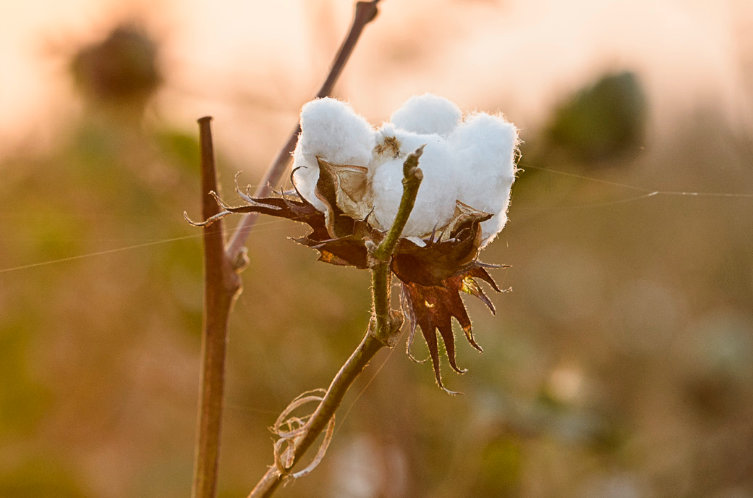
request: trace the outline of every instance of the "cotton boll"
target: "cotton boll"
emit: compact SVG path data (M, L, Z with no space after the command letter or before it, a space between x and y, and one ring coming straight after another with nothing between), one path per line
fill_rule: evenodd
M362 117L354 112L348 104L331 98L322 98L307 103L302 108L300 120L302 130L294 153L293 176L296 187L304 198L321 211L325 210L324 204L314 194L319 175L317 156L334 164L343 164L361 166L368 166L375 143L375 132L369 123Z
M301 139L299 145L306 156L320 156L335 164L351 164L363 166L367 165L371 157L371 153L375 143L375 133L371 125L361 116L355 113L349 105L341 101L330 98L322 98L310 102L304 105L301 112Z
M460 121L462 113L456 105L447 99L430 94L412 97L403 104L401 108L394 112L390 120L394 125L407 131L422 134L437 134L445 137L450 134Z
M384 231L388 230L395 218L402 194L403 160L398 158L386 161L375 170L372 178L373 208L373 215L369 218L369 222L377 228Z
M483 245L487 244L504 226L507 220L506 213L510 197L510 189L515 177L515 169L514 156L518 138L516 128L501 117L484 114L474 114L458 127L447 140L457 156L458 200L478 210L494 214L492 218L482 223L482 231Z
M423 135L397 130L395 137L399 145L399 157L387 160L373 171L372 188L374 200L374 223L380 230L388 230L394 221L402 195L403 164L406 156L421 146L425 146L418 165L423 173L423 180L419 189L414 207L403 232L403 236L422 236L430 233L436 228L440 228L448 222L454 212L457 193L456 182L454 176L453 157L444 139L436 135Z
M319 212L325 212L327 208L323 202L316 197L315 190L319 176L319 168L315 158L313 160L307 160L301 146L297 146L293 155L293 181L297 190L302 197L316 208ZM299 145L301 141L299 137Z
M461 111L446 99L427 94L409 99L392 117L392 121L376 131L345 103L329 98L315 100L304 105L301 114L302 131L294 155L294 181L301 195L321 211L327 210L315 194L319 173L318 157L334 164L364 166L368 169L373 204L369 222L378 229L387 230L392 226L402 197L403 164L406 157L420 147L425 146L418 163L423 172L423 180L403 235L407 237L423 237L446 225L452 217L458 200L478 210L494 214L493 218L482 224L483 245L487 243L504 227L511 186L515 175L514 153L517 142L517 129L502 118L483 114L472 115L461 123Z

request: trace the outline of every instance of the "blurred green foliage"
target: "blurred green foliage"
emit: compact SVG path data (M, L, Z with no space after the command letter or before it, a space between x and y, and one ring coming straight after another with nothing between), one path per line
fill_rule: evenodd
M629 71L604 75L596 81L581 89L558 105L544 131L544 137L549 147L566 154L573 159L588 164L599 160L612 159L627 153L636 154L643 143L647 114L647 103L636 73Z
M509 225L481 259L513 266L494 273L502 287L514 290L494 297L499 316L491 318L480 303L467 302L484 355L461 346L457 360L470 371L463 377L446 374L448 386L466 395L450 398L435 386L430 365L410 363L400 347L379 354L338 412L335 439L324 462L315 473L278 491L281 497L370 496L746 496L753 493L753 209L750 198L695 198L659 196L621 203L636 192L583 178L538 172L514 187ZM67 141L47 155L17 155L0 162L7 179L0 186L4 206L0 255L4 268L45 263L0 274L0 496L186 496L190 489L198 376L202 292L200 232L183 222L182 211L197 216L199 195L197 144L192 134L124 118L118 104L101 106L91 97ZM250 266L244 273L244 291L233 310L229 341L227 400L220 472L220 497L244 495L272 460L269 427L286 403L304 390L325 386L361 337L369 319L369 279L367 273L315 263L316 254L287 240L303 228L264 218L249 239ZM531 151L537 166L586 170L594 159L608 162L624 150L634 150L646 110L633 75L600 77L552 116L551 126L525 136L524 157ZM701 140L697 137L734 135L721 121L706 117L677 124L672 137L608 170L592 171L594 177L626 184L701 191L750 192L753 179L748 157L722 140ZM225 180L238 168L219 157ZM426 357L417 340L415 355ZM573 153L563 163L562 149Z
M21 461L3 472L0 476L0 495L8 497L21 498L31 498L43 496L57 496L63 498L82 498L88 495L81 488L75 476L75 471L71 469L66 457L60 455L52 456L47 451L43 454L21 456Z

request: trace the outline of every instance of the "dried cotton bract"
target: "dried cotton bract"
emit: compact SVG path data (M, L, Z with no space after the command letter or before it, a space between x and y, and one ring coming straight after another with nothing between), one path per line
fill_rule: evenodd
M300 194L309 202L323 212L327 209L315 192L320 168L318 158L335 165L359 166L365 178L361 211L373 213L365 220L373 227L383 231L389 229L396 214L402 193L402 164L408 154L425 144L420 166L425 176L403 236L423 239L447 226L456 210L457 202L493 216L482 224L482 248L505 226L511 186L515 176L514 154L517 143L517 129L501 117L481 113L469 115L463 121L461 111L447 99L428 94L410 99L392 115L391 121L374 130L345 103L331 98L318 99L305 104L301 113L301 136L294 155L293 180Z
M459 322L469 344L481 351L472 334L471 322L460 296L461 292L479 297L494 313L494 307L475 279L483 280L495 290L499 289L484 265L477 260L480 249L496 236L506 223L510 192L515 175L516 128L501 117L480 113L463 117L461 111L447 99L424 94L409 100L391 116L391 121L376 129L343 102L329 98L315 100L306 104L301 111L301 132L295 152L292 177L298 195L255 199L244 195L249 204L238 207L222 206L224 211L203 224L230 213L255 212L286 218L308 224L312 232L296 241L318 251L323 262L366 269L373 263L368 248L377 246L393 224L403 192L403 163L410 154L421 148L419 163L423 178L411 214L392 255L389 268L402 284L402 304L411 329L408 348L412 342L416 328L420 328L428 347L437 382L443 388L440 370L438 336L442 339L450 366L457 372L464 372L456 364L452 318Z
M319 167L316 157L321 157L335 164L347 164L357 166L367 166L371 161L375 140L372 127L364 118L356 114L346 103L329 98L309 102L303 106L300 123L302 130L311 130L301 134L294 155L294 177L300 194L322 212L326 209L315 193L316 184L319 177Z

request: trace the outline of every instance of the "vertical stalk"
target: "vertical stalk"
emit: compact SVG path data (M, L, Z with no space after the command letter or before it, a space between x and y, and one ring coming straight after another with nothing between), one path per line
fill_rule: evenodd
M216 495L223 404L227 325L230 307L241 287L240 278L225 254L223 224L220 220L210 226L203 228L204 256L204 321L202 329L202 360L201 367L197 435L192 496L196 498L212 498ZM201 157L202 197L202 215L206 219L219 212L219 207L209 192L216 192L218 188L210 123L211 117L199 118Z

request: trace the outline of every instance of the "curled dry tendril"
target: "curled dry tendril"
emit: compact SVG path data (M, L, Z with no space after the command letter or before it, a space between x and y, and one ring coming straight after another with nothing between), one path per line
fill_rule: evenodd
M270 430L279 438L274 444L274 465L279 473L289 479L297 479L313 471L322 460L325 455L333 436L335 424L335 418L334 413L326 426L323 439L315 456L311 463L303 469L294 473L289 473L296 460L296 452L297 446L308 430L308 423L314 412L301 416L296 416L292 413L302 406L313 403L318 407L327 392L323 389L316 389L299 394L281 413Z

